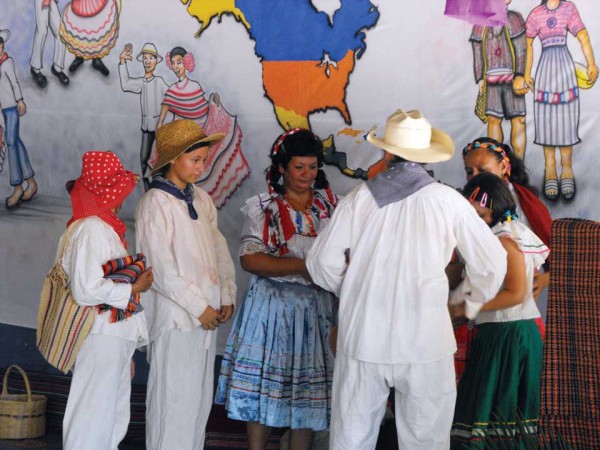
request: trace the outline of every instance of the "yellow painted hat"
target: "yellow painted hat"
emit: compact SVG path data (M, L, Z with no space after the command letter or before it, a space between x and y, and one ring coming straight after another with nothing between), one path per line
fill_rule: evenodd
M581 63L575 62L575 67L578 87L582 89L590 89L594 84L594 82L590 82L587 72L587 67Z

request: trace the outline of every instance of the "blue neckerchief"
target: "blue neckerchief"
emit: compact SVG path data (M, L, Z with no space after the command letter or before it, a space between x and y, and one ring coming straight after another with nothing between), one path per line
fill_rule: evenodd
M172 195L178 199L185 201L187 205L189 214L191 219L196 220L198 219L198 214L193 205L194 195L194 186L190 183L187 184L184 190L179 189L176 185L169 180L161 176L155 176L150 186L150 189L154 188L162 190Z
M399 162L389 167L386 171L367 181L367 185L379 208L400 201L435 181L420 164L412 162Z

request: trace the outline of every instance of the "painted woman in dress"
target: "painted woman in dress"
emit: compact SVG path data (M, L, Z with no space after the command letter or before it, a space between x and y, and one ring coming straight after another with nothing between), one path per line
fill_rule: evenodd
M527 19L526 28L527 58L525 72L525 82L534 93L535 133L535 142L544 147L545 168L544 194L548 200L556 201L560 195L566 200L572 200L576 192L576 187L571 158L573 146L581 141L578 134L579 116L579 91L574 63L566 44L568 31L577 37L587 63L587 74L590 84L594 83L598 76L598 68L595 61L588 33L573 2L564 0L543 0L541 4L532 10ZM542 50L534 81L531 75L533 60L533 42L536 36L540 38ZM556 165L555 150L556 146L560 149L561 161L561 172L559 177Z
M212 94L207 98L201 85L197 82L188 78L187 73L195 69L195 59L193 54L180 47L175 47L167 54L166 61L168 66L177 77L178 81L172 84L166 92L157 124L157 129L163 125L169 112L173 114L173 120L184 119L190 119L196 121L208 134L223 133L225 138L212 147L206 163L206 170L197 182L211 197L217 208L221 207L250 173L249 167L241 149L242 132L236 120L235 116L231 116L221 105L218 93Z

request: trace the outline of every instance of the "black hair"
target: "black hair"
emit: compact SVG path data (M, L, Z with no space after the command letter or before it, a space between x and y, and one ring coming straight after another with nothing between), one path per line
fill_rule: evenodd
M518 184L523 186L529 190L537 196L539 196L539 191L531 184L529 175L526 169L524 161L516 155L510 145L498 141L489 137L481 137L474 140L471 144L475 149L477 143L490 143L502 149L508 158L511 166L511 172L508 178L510 182ZM485 149L496 158L500 162L504 159L501 153L488 148Z
M4 44L4 40L1 36L0 39L0 43Z
M175 56L179 56L184 57L187 53L187 51L182 47L177 46L172 49L170 53L170 59L171 59Z
M492 227L500 222L505 222L510 217L516 216L516 204L511 192L506 182L498 176L488 172L482 172L470 179L464 187L462 192L465 197L472 201L485 203L485 206L492 210L492 223L488 226Z
M283 194L283 186L279 183L281 176L279 169L279 165L286 169L293 156L305 157L309 157L313 156L317 157L318 165L319 169L314 184L314 189L324 189L330 186L324 171L321 169L324 159L323 148L323 144L320 138L307 129L294 129L286 132L279 136L273 145L270 152L271 166L267 169L266 174L267 182L274 191Z

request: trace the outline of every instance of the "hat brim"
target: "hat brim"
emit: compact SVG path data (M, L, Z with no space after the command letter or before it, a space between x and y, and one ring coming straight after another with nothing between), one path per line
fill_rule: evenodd
M9 40L10 36L10 31L8 30L1 30L0 33L0 39L1 37L4 43L5 43Z
M136 59L140 62L143 62L143 54L146 53L151 55L157 58L157 63L159 63L163 61L163 57L158 54L153 52L143 51L139 53Z
M450 160L454 154L455 149L452 138L446 133L436 128L432 128L432 133L429 147L420 149L408 148L401 147L390 144L375 136L376 129L368 133L367 137L367 141L389 153L399 156L409 161L421 163L432 163Z
M221 140L225 137L225 133L216 133L196 141L192 143L186 147L179 153L174 156L168 156L163 159L159 157L151 172L153 175L169 163L173 161L183 154L189 149L194 146L198 144L208 142L210 146L212 143Z

